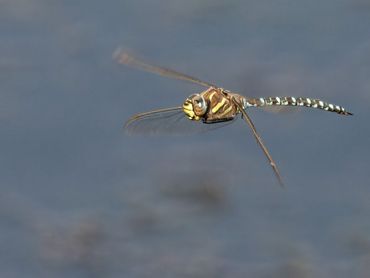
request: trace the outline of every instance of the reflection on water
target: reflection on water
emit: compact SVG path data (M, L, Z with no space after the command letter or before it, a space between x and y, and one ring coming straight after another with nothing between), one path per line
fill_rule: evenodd
M287 1L186 1L139 1L84 2L28 1L8 1L0 3L0 247L0 277L358 277L368 277L370 273L369 170L368 124L370 73L369 9L364 1L353 1L349 4L331 0L302 3ZM292 113L268 113L254 109L250 114L281 169L287 188L281 190L247 127L242 121L208 133L193 136L129 137L122 132L122 123L134 113L181 104L189 94L200 91L198 87L178 81L170 80L118 66L111 60L112 52L121 44L149 59L250 96L291 95L323 98L346 107L356 115L349 119L323 112L301 109Z

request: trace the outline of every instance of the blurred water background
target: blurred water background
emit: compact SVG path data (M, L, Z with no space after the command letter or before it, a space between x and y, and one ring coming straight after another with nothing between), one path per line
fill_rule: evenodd
M0 0L0 277L370 277L370 153L369 149L370 83L370 3L366 0L314 0L310 1L272 0L268 1L214 0L110 1ZM248 96L278 96L285 95L317 97L345 107L355 115L347 117L310 109L292 109L282 114L250 109L250 114L282 172L287 188L281 189L247 126L242 121L211 132L192 136L130 137L123 132L122 125L132 114L158 108L180 105L187 96L203 89L195 85L160 77L117 65L112 59L112 54L119 45L150 61L176 69Z

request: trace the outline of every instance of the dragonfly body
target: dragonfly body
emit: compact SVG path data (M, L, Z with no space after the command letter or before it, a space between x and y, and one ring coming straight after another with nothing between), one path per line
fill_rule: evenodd
M347 111L342 107L337 105L331 104L318 99L299 97L294 97L290 96L284 97L248 98L221 88L211 87L206 90L198 94L194 94L188 97L183 104L182 108L186 116L191 120L201 121L206 124L229 121L234 119L241 111L236 103L239 103L244 110L250 107L277 106L302 106L316 108L345 115L351 115L351 113Z
M278 106L301 106L321 109L327 111L343 115L353 115L340 106L325 102L319 99L287 96L281 97L248 98L234 92L229 91L215 85L170 69L165 68L152 65L137 59L120 50L118 50L114 55L118 62L144 70L168 77L184 80L193 83L206 87L207 89L197 94L193 94L186 99L181 107L173 107L146 112L135 115L128 120L125 125L126 129L133 132L160 131L167 130L171 128L173 124L178 124L181 119L186 118L192 121L199 122L208 126L213 126L219 123L228 122L234 119L240 114L244 120L252 130L253 134L268 160L280 184L283 185L278 169L275 163L263 142L246 110L251 107Z

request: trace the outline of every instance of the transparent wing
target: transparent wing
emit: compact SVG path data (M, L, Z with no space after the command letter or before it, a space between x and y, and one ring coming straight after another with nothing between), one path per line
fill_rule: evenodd
M121 49L118 49L114 52L113 57L118 63L123 64L140 69L141 70L154 73L163 76L176 79L183 80L203 86L208 87L218 87L210 83L205 82L196 78L176 71L162 67L153 65L138 59L132 56L126 52Z
M126 132L130 134L155 135L167 134L178 135L182 135L200 133L219 128L229 124L233 122L233 120L225 122L206 124L200 121L193 121L188 119L185 115L181 107L174 107L172 108L167 108L136 114L127 121L124 127Z
M299 108L298 107L284 106L262 106L264 107L260 107L260 109L268 113L277 114L290 114L299 112Z
M233 102L237 105L243 116L243 118L250 127L252 131L254 136L256 139L259 146L260 146L269 162L278 180L279 184L283 187L284 187L281 176L275 162L274 161L265 145L264 144L253 123L251 119L242 106L235 98L233 98Z

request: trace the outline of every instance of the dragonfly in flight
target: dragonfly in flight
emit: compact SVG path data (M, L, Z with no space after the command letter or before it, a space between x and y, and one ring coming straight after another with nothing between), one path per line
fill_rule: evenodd
M301 106L321 109L325 111L334 112L341 115L353 115L343 107L312 98L287 96L279 97L249 98L196 78L170 69L150 64L134 57L119 49L114 53L114 57L119 63L149 72L175 79L183 80L208 88L200 93L193 94L187 98L181 106L160 109L137 114L131 117L125 124L125 129L131 133L147 133L167 131L173 129L174 124L180 126L179 122L185 120L192 123L195 127L195 121L199 123L204 127L217 127L221 124L229 123L236 119L239 114L249 126L256 140L269 162L280 185L284 186L282 179L276 164L262 140L246 110L251 107L284 106Z

